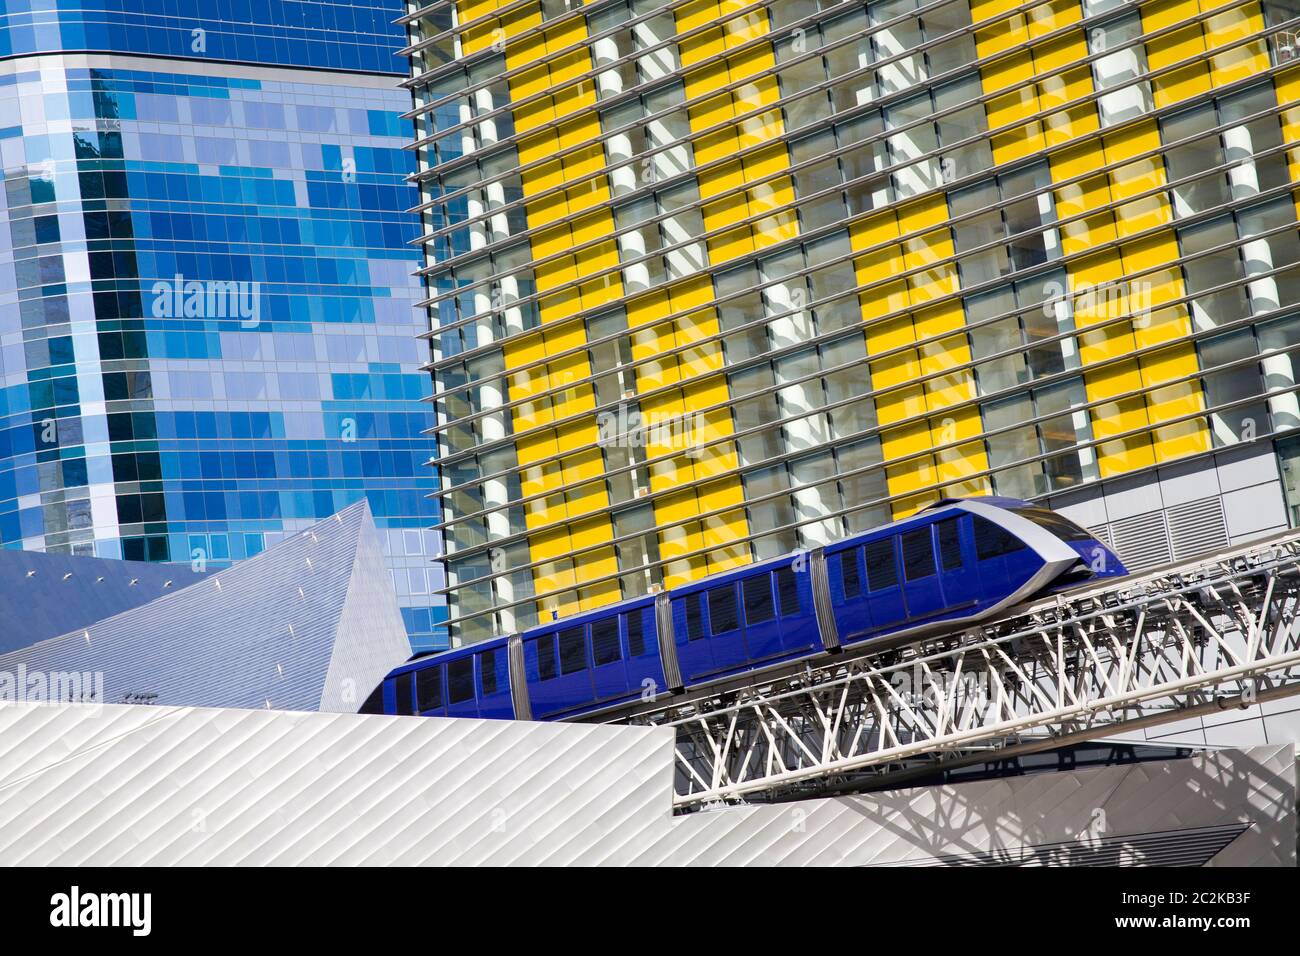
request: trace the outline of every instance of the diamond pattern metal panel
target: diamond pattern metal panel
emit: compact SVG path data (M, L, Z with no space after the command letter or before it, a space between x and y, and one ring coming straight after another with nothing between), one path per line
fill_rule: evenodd
M208 572L181 565L114 560L72 555L0 549L0 637L0 652L10 652L58 636L154 600L208 577Z
M1113 844L1148 834L1245 827L1214 862L1295 864L1294 766L1289 747L1203 754L1191 759L796 803L709 809L683 816L671 816L673 737L669 729L219 709L4 704L0 713L0 858L13 864L688 864L696 865L896 863L997 856L1038 859L1031 849L1104 839Z
M0 656L0 675L102 674L102 702L117 703L143 699L156 704L315 710L323 707L353 712L382 675L409 656L409 645L366 502L362 501L259 554L174 593L56 638ZM19 687L16 697L32 697Z

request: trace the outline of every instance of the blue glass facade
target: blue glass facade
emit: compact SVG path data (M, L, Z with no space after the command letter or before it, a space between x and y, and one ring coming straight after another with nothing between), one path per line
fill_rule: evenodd
M400 115L410 102L389 77L104 56L43 59L39 74L20 57L0 62L0 154L6 186L0 207L0 546L219 567L257 553L281 537L366 496L385 542L406 625L416 648L443 645L445 609L430 595L443 581L429 558L438 551L430 456L427 360L420 319L416 219L404 212L418 201L405 177L413 168ZM366 69L365 34L349 36L309 59ZM227 19L238 20L240 3L220 3ZM384 50L398 49L402 38L389 27ZM258 4L279 11L312 4ZM129 51L154 41L132 36ZM386 2L384 23L401 12ZM365 2L358 18L381 9Z
M151 0L5 0L0 6L0 57L45 52L96 51L339 70L357 72L404 73L407 65L394 56L405 43L405 34L391 22L404 12L402 5L389 0Z

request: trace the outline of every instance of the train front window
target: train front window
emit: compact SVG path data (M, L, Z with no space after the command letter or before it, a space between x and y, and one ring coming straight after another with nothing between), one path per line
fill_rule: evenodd
M1070 520L1045 508L1029 506L1010 509L1015 513L1029 520L1067 542L1089 541L1096 539L1093 534Z
M980 516L975 516L974 520L975 540L978 559L982 561L1013 553L1026 547L1023 541L993 522Z

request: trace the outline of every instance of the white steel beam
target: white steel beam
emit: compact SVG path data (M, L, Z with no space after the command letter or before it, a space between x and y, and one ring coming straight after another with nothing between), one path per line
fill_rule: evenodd
M794 671L668 703L639 713L633 722L674 726L678 733L677 805L681 809L749 796L769 799L843 786L868 785L904 768L949 766L1113 735L1128 729L1179 720L1215 707L1248 707L1263 700L1300 693L1300 532L1113 582L1080 589L1020 607L996 622L900 648L828 657Z

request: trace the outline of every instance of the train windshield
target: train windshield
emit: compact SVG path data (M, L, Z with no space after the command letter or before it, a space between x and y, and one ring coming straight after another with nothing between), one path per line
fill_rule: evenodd
M1067 542L1095 540L1095 535L1071 521L1047 509L1034 506L1028 506L1010 509Z

